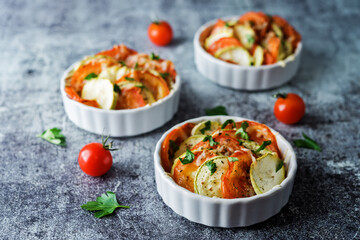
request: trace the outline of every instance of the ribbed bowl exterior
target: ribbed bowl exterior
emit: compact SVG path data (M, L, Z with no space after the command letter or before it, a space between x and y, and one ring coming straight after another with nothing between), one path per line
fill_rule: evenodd
M163 125L173 117L177 110L179 102L181 81L179 76L177 76L175 85L170 94L163 99L161 99L150 106L135 109L115 110L107 110L90 107L70 99L66 94L64 90L65 84L65 79L72 67L66 70L61 80L60 87L65 111L69 118L76 126L92 133L109 135L113 137L120 137L133 136L149 132Z
M194 41L194 49L195 65L200 73L210 80L222 86L240 90L246 90L250 91L263 90L274 88L284 84L294 77L299 67L302 48L302 43L299 43L294 55L292 59L291 57L283 61L284 65L277 63L270 65L265 65L256 67L254 66L242 66L228 63L214 57L203 48L203 43L211 28L217 20L213 20L200 27L195 34ZM226 20L236 19L239 17L225 17Z
M285 166L287 175L284 181L278 186L263 194L246 198L230 199L210 198L193 193L181 187L175 183L168 173L166 173L161 165L160 152L161 154L161 145L168 133L187 122L191 122L195 123L207 120L219 121L223 122L228 119L232 119L236 121L247 120L243 118L232 116L217 116L213 117L202 117L188 120L175 126L166 132L157 143L154 155L155 176L157 189L165 204L178 214L194 222L213 227L219 227L228 228L249 226L264 221L278 213L287 203L291 194L297 168L296 156L290 144L277 132L271 129L276 137L278 145L283 156Z

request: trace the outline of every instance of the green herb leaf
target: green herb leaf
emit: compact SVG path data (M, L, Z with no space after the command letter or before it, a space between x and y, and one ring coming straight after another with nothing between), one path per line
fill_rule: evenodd
M226 27L231 27L231 26L227 21L225 24Z
M129 77L125 77L126 80L130 81L134 81L136 79Z
M249 44L253 44L255 42L255 38L251 35L246 35L247 40Z
M240 134L240 137L246 140L249 140L249 136L247 132L246 131L246 130L249 125L247 121L243 122L242 121L241 127L236 131L235 135Z
M256 150L253 152L256 153L260 152L260 151L265 149L265 147L271 144L271 143L270 139L269 141L264 141L260 147Z
M94 78L97 78L98 76L98 75L92 72L93 73L88 74L84 79L86 80L90 80Z
M278 172L283 166L284 164L282 160L277 166L276 168L276 172Z
M322 150L322 149L318 144L317 142L316 142L305 134L306 133L302 133L304 139L297 139L293 141L295 145L296 146L302 148L306 148L315 150L321 152Z
M236 124L234 120L233 119L229 119L227 120L222 124L221 129L224 129L227 125L232 123L233 124L233 128L236 128Z
M160 56L153 53L151 53L150 58L152 60L159 60L160 58Z
M95 211L94 215L96 218L100 218L110 214L113 213L116 208L131 208L128 206L119 205L116 199L116 197L115 193L108 191L106 193L101 195L101 197L97 197L95 201L90 201L85 204L82 205L81 208L90 211Z
M228 115L228 114L225 107L223 106L217 106L211 109L205 109L205 114L209 116L220 115Z
M210 175L214 175L213 174L216 170L217 168L216 163L214 163L213 161L209 161L205 163L205 167L206 165L211 173Z
M209 140L210 146L214 146L220 143L217 142L215 141L214 140L212 137L213 136L207 135L208 136L204 137L203 142L205 142Z
M65 136L60 133L61 131L61 129L56 128L52 128L45 131L41 134L37 135L37 137L41 138L51 143L62 146L66 146L66 140Z
M179 146L174 142L176 141L170 140L169 141L170 146L174 153L179 149Z
M179 156L179 159L183 165L185 164L192 163L195 157L194 153L193 153L188 149L187 148L186 153L184 158L180 158Z
M205 123L205 127L201 129L200 130L200 131L203 135L205 132L206 131L211 129L211 121L210 120L206 122Z
M120 94L121 94L121 90L119 86L116 84L114 84L114 92L116 92Z
M228 157L228 160L231 162L239 161L239 159L235 157Z
M167 72L165 73L159 73L162 78L166 80L167 77L171 75Z
M126 66L126 63L123 61L118 61L118 64L119 62L122 66Z
M137 61L134 67L134 69L138 69L138 63Z

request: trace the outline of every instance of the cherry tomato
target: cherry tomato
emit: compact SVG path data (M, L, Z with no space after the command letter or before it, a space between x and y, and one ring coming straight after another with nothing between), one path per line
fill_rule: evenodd
M278 98L274 106L274 112L275 116L279 121L284 123L287 124L292 124L296 123L301 120L305 113L305 104L302 98L296 94L292 93L287 93L289 94L277 94L274 96Z
M151 41L155 44L159 46L164 46L171 42L171 41L173 37L173 32L171 27L168 22L164 21L155 21L150 24L148 28L148 36Z
M112 150L117 150L111 148L112 143L106 146L106 140L108 139L107 137L103 143L90 143L84 146L81 150L79 154L78 159L79 164L82 171L91 176L99 176L103 175L108 172L112 165L113 161L112 156L110 152Z

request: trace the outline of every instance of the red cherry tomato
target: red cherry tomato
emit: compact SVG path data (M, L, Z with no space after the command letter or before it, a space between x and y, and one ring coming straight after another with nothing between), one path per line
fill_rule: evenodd
M274 96L278 98L274 106L274 112L275 116L279 121L284 123L287 124L292 124L296 123L301 120L305 113L305 104L301 97L296 94L292 93L287 93L289 94L277 94Z
M151 41L155 44L159 46L164 46L171 42L171 41L173 37L173 32L171 27L168 22L164 21L155 21L150 24L148 28L148 36Z
M108 172L112 165L113 160L111 155L110 150L116 150L111 148L112 143L106 145L106 138L101 145L101 143L91 143L84 146L81 150L79 154L78 159L79 164L82 171L91 176L99 176L103 175Z

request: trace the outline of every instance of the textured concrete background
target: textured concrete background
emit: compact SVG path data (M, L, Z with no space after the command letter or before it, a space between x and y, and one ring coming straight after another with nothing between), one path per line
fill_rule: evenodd
M359 135L360 117L360 79L359 75L360 59L360 1L194 1L18 1L2 0L0 4L0 208L0 239L102 239L106 238L159 239L188 238L207 239L310 239L359 239L360 171L360 139ZM203 110L220 104L226 106L230 115L241 116L263 122L277 130L289 140L300 137L302 131L320 142L324 152L295 148L299 165L293 192L288 203L280 213L265 222L246 228L224 229L207 227L191 222L175 213L165 205L156 191L152 156L156 142L166 130L178 122L203 115ZM152 132L136 137L112 139L121 150L113 153L114 165L104 177L95 178L85 175L78 167L77 156L82 146L92 141L100 141L100 136L83 131L70 122L64 112L59 87L59 80L64 70L75 61L118 43L124 43L141 52L154 52L174 61L183 81L179 111L168 124ZM208 81L196 71L193 59L192 38L198 27L205 22L222 16L239 15L250 10L260 10L272 14L278 14L289 20L303 36L304 48L301 65L298 73L291 82L277 89L251 93L222 88ZM307 108L305 117L297 125L287 126L277 121L272 112L273 102L271 95L278 91L291 91L299 94L304 98ZM107 190L115 191L119 202L130 205L132 209L118 209L114 215L101 219L95 219L91 213L81 209L80 205L99 196ZM173 25L175 39L169 47L157 48L149 42L146 31L152 14L167 20ZM67 138L68 147L64 148L50 144L34 136L51 127L60 127Z

